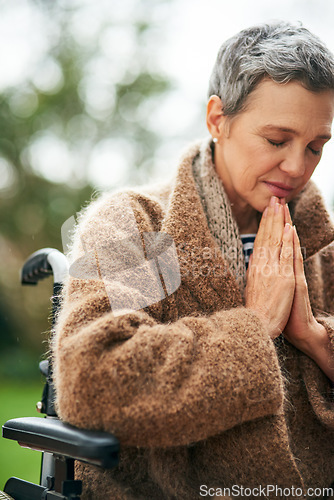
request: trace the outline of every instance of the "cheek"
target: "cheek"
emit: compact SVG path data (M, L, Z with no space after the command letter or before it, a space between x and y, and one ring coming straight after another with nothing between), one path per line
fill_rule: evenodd
M249 166L253 167L254 171L259 174L268 172L276 166L279 162L282 155L278 149L273 149L273 146L267 147L269 145L261 143L248 149L246 157Z
M256 186L258 179L262 180L266 178L268 173L279 165L279 155L278 151L268 151L268 148L261 145L233 144L233 147L227 147L224 152L224 157L225 165L229 165L230 174L235 187L239 190L251 190Z
M273 159L272 155L264 155L262 156L260 155L255 158L250 160L247 167L244 171L244 178L251 184L253 184L260 180L266 179L269 173L276 168L278 163Z
M256 169L258 177L262 179L267 179L268 174L275 170L279 168L280 163L282 160L281 156L277 150L276 155L275 152L268 153L268 151L264 151L262 155L259 155Z
M312 176L315 170L317 165L311 167L306 169L305 172L305 173L302 178L302 185L301 189L305 186ZM318 165L318 162L317 163Z
M309 166L310 167L306 169L305 177L306 176L308 177L307 181L312 176L315 170L321 159L321 157L319 157Z

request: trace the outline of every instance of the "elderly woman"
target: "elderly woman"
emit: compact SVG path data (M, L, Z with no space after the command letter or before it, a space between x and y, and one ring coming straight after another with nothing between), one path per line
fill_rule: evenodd
M205 497L323 498L334 479L334 405L331 399L331 384L334 380L334 290L333 225L318 190L310 178L330 137L334 108L334 58L321 42L305 28L285 23L273 23L245 29L222 45L210 81L207 121L210 137L191 146L182 157L174 182L102 196L83 213L73 242L71 276L66 285L53 348L58 412L62 419L81 427L111 431L121 442L121 462L112 472L86 466L78 466L78 477L83 478L86 499L146 500L151 499L193 499ZM255 238L254 250L246 272L250 247Z

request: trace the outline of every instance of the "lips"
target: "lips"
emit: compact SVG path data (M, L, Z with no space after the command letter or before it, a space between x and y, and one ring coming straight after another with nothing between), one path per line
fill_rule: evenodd
M278 197L281 198L286 197L292 192L294 188L290 186L283 183L277 182L271 182L265 181L264 183L273 195Z

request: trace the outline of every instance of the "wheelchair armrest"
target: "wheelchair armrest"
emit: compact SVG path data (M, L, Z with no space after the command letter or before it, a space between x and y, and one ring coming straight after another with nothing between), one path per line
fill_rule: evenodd
M4 438L16 440L21 446L56 454L71 458L94 465L109 468L115 467L118 463L119 447L119 442L113 435L105 432L85 430L77 428L53 418L24 417L9 420L2 426L2 434Z

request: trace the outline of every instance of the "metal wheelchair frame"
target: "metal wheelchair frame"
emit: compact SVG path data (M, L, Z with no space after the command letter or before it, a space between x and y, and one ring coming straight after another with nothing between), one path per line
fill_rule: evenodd
M45 418L33 417L14 418L6 422L2 427L2 436L7 439L15 440L23 447L34 449L42 452L42 460L40 480L39 485L13 477L7 481L3 491L15 500L80 500L82 489L81 481L74 480L74 461L78 460L89 464L106 468L114 468L119 462L119 442L114 436L108 433L80 429L60 421L57 417L54 406L55 391L53 385L51 360L45 360L40 363L40 369L46 380L41 402L36 406L39 412L45 414ZM44 248L32 254L24 264L21 273L21 284L26 285L37 285L39 281L51 275L54 277L52 304L53 308L52 317L52 323L54 324L56 313L59 307L60 294L64 279L68 273L68 263L64 254L52 248Z

